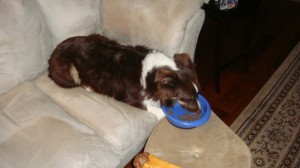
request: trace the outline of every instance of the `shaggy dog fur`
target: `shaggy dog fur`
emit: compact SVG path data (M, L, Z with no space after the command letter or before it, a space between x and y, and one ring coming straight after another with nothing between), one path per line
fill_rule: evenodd
M55 83L64 88L81 87L94 92L112 97L118 100L141 109L147 109L147 105L160 104L167 106L173 106L176 100L186 109L190 111L196 112L200 110L199 104L197 100L197 94L199 86L196 74L194 69L194 65L187 54L175 54L174 58L170 58L161 53L142 46L128 46L119 44L116 42L98 34L94 34L87 36L79 36L70 38L59 44L53 52L49 61L49 76Z

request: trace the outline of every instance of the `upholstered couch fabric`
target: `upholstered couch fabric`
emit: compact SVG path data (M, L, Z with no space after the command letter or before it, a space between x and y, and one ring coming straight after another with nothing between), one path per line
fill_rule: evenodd
M162 51L172 58L175 53L181 52L185 52L191 55L193 60L195 50L194 46L196 46L197 38L203 23L205 14L203 10L199 10L203 4L203 1L195 0L189 0L189 4L181 0L172 0L171 2L167 0L153 0L149 1L131 0L104 0L103 6L102 29L103 34L112 39L117 39L121 42L133 45L142 45Z
M146 0L136 1L69 0L0 0L0 129L0 167L11 168L45 168L49 167L64 168L76 168L123 167L143 148L148 137L158 121L154 115L146 111L140 110L110 98L89 92L81 88L65 89L61 88L48 78L47 71L49 56L57 44L68 37L86 35L93 33L99 33L104 34L124 44L137 44L160 50L166 53L187 52L193 56L197 38L203 22L204 14L200 8L203 0L195 0L183 3L178 0L174 1L162 0L150 1ZM161 11L168 12L169 17L165 17ZM123 24L114 22L119 22L123 19ZM155 22L161 24L149 24ZM135 10L136 6L140 10Z
M0 127L0 167L11 168L34 168L47 167L51 168L82 167L93 167L110 166L117 167L121 160L112 148L112 145L102 137L97 135L97 133L69 115L60 107L56 105L53 101L36 88L31 82L25 82L14 89L0 99Z
M8 91L22 82L28 80L35 78L39 74L46 69L48 65L47 62L49 55L52 49L50 37L46 26L41 14L41 10L35 1L8 0L0 0L0 76L0 95Z
M145 141L144 137L148 137L153 128L148 125L154 126L157 122L156 117L147 112L133 107L121 102L118 102L108 97L89 92L81 88L65 89L57 87L55 83L47 77L47 73L39 77L35 82L38 88L49 96L68 113L86 125L94 130L97 134L101 135L118 149L125 150L130 149L133 145L142 143ZM89 108L86 108L87 104Z
M190 129L183 129L175 127L168 122L166 118L162 120L155 128L151 134L145 147L145 151L150 153L164 160L185 168L201 168L199 167L208 168L250 168L251 154L249 149L245 142L239 137L213 113L211 113L212 115L207 123L196 128Z
M100 19L100 6L101 8L100 0L62 0L64 1L58 0L37 0L38 5L42 8L42 16L43 16L51 36L52 41L55 46L64 40L69 37L89 34L94 33L99 31Z

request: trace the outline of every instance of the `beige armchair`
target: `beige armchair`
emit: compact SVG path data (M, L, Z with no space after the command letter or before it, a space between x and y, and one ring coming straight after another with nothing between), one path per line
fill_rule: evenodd
M158 121L152 114L104 96L88 92L80 88L68 89L63 89L54 84L47 76L48 59L55 46L63 40L71 36L86 35L93 33L99 33L122 43L134 45L144 45L164 52L170 56L179 52L185 52L193 56L199 32L202 26L205 13L201 10L202 0L191 0L187 1L177 0L59 0L0 0L0 129L0 167L11 168L58 168L105 167L109 168L116 167L123 167L143 148L148 137Z

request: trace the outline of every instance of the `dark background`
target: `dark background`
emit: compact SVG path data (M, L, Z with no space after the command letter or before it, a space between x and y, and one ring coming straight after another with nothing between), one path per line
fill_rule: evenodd
M202 86L202 94L207 98L211 105L214 112L229 126L243 110L275 71L300 39L300 1L286 0L239 0L238 8L226 11L219 11L212 3L204 6L206 17L198 41L195 58L196 66L199 80ZM217 84L219 84L219 94L218 89ZM219 75L219 82L217 80Z

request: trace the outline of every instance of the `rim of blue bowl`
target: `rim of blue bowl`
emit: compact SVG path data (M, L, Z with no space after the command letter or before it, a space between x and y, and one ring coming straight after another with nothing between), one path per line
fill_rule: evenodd
M191 121L185 121L178 118L179 115L176 116L169 114L169 109L171 109L171 107L169 107L161 106L162 109L166 116L166 117L170 123L178 127L183 128L194 128L200 126L204 124L209 120L211 113L211 109L209 104L207 100L200 94L198 94L198 100L200 104L201 108L201 116L199 119ZM175 106L180 106L178 102L176 102ZM172 111L173 114L176 114L176 112ZM188 113L194 114L191 112L185 112ZM181 108L183 109L182 106Z

